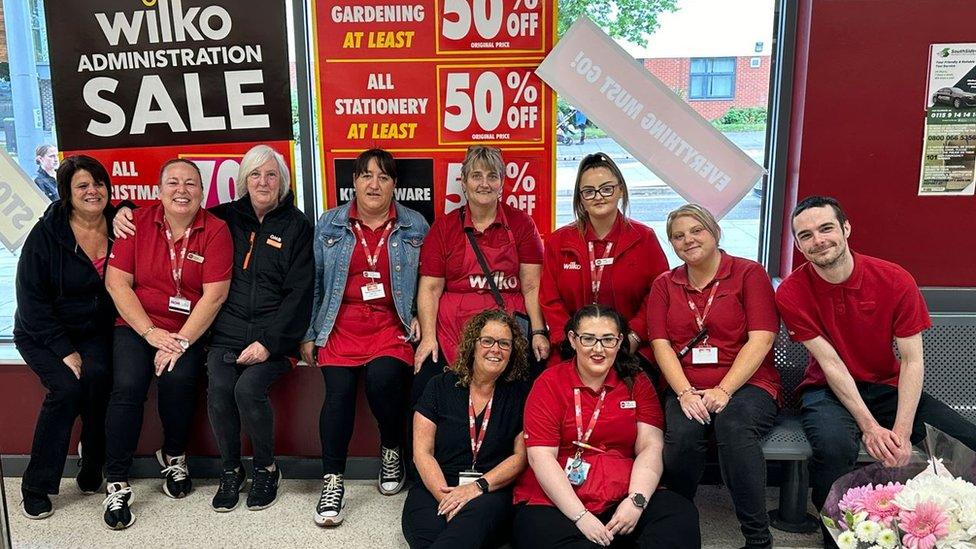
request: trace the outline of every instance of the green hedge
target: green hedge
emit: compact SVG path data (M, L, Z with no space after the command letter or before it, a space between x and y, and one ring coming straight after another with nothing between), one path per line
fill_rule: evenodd
M715 121L720 124L765 124L767 119L767 110L763 107L757 107L739 108L733 107L726 112L722 117Z

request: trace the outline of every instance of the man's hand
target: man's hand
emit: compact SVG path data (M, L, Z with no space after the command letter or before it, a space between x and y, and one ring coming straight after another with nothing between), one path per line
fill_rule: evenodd
M862 440L869 454L887 467L893 467L897 465L901 459L905 458L907 464L906 451L909 457L911 453L911 444L905 444L903 449L902 438L892 431L875 424L875 425L862 433Z

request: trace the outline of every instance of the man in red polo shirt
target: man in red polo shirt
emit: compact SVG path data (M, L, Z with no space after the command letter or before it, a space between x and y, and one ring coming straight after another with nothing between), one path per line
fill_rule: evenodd
M834 198L813 196L798 203L792 214L792 228L797 247L808 261L783 280L776 293L776 303L792 339L802 342L811 355L801 387L802 397L802 423L813 450L811 473L814 504L821 509L835 479L854 469L862 440L869 454L887 466L904 465L911 455L912 445L925 437L924 423L930 424L976 449L976 427L944 404L922 391L923 371L922 332L931 326L926 304L912 276L898 265L851 251L847 243L852 227ZM893 354L892 339L902 359Z

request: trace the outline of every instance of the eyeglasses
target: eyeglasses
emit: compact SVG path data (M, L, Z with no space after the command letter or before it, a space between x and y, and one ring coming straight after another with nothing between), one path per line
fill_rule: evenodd
M500 339L484 336L477 338L478 343L484 348L488 349L497 344L499 348L504 351L512 350L513 342L511 339Z
M594 200L598 194L603 197L609 198L614 194L619 184L610 184L608 185L604 185L596 189L589 187L582 189L579 193L582 198L586 200Z
M610 336L598 337L587 334L574 334L577 340L583 347L593 347L598 343L600 343L602 347L610 349L617 347L620 342L621 338L620 336Z

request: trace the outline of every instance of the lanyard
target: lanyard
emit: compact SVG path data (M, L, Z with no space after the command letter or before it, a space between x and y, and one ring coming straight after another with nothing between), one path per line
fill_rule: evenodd
M575 414L577 433L577 440L583 444L587 444L592 433L601 411L607 391L605 387L601 392L588 425L586 432L583 433L581 411L581 393L579 388L574 388Z
M481 423L480 430L476 438L475 427L476 416L472 399L469 393L469 408L468 412L470 440L473 459L471 469L474 470L477 461L477 457L484 440L487 427L491 414L493 395L488 401L484 410L484 416Z
M369 266L369 270L375 273L379 255L386 240L392 230L393 224L388 220L384 225L384 230L375 250L371 253L367 244L364 232L358 219L353 225L353 229L355 230L366 255L366 259ZM375 278L365 274L366 278Z
M591 277L592 303L597 303L597 299L599 293L605 266L612 263L612 258L608 261L613 246L613 242L608 242L602 258L598 260L595 257L594 244L591 240L588 244L588 252Z
M178 258L175 249L175 242L168 223L164 220L166 229L165 229L171 266L171 273L175 284L176 292L176 296L181 297L182 274L189 243L189 239L191 232L191 227L187 228L183 236L184 243Z
M698 309L685 289L685 294L688 300L688 304L695 317L696 322L699 330L703 330L705 326L704 322L709 312L720 283L720 281L716 281L712 288L708 300L700 316L698 310Z

